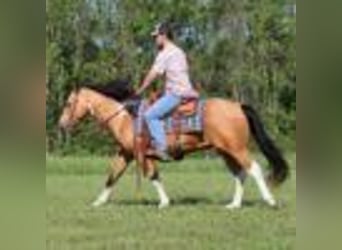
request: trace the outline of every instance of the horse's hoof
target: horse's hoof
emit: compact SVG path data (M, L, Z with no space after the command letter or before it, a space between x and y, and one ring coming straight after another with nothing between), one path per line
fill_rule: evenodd
M163 202L159 204L158 207L159 209L163 209L168 207L169 206L169 202Z
M102 206L105 202L97 200L95 201L90 205L95 208Z
M231 204L226 205L225 208L231 210L236 210L241 208L241 205L231 203Z
M266 200L266 203L272 208L277 208L278 206L277 202L275 200L271 199L270 200Z
M109 188L107 188L102 191L102 192L92 204L93 207L98 207L104 204L108 201L112 190Z

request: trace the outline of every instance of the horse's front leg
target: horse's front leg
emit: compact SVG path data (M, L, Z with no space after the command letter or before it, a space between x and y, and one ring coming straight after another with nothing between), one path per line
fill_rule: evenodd
M118 153L111 161L111 168L110 166L108 177L104 189L93 203L92 206L96 207L100 206L106 203L109 199L113 190L114 185L115 185L127 168L128 165L131 160L131 158L126 156L122 153Z
M146 161L145 177L146 176L150 179L158 194L159 198L159 206L157 206L161 209L169 206L170 202L170 200L165 190L160 178L159 173L154 160L148 159Z

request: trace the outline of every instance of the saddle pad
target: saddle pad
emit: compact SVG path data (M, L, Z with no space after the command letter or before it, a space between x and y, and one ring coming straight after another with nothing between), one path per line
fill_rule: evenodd
M203 105L204 101L199 99L197 109L194 115L188 116L181 116L176 118L171 115L163 119L164 127L166 133L173 133L176 128L182 133L201 132L203 129L203 124L202 120L203 114ZM143 100L140 105L138 110L138 114L135 120L135 133L140 136L143 132L144 125L144 121L143 116L148 108L148 102L145 100Z

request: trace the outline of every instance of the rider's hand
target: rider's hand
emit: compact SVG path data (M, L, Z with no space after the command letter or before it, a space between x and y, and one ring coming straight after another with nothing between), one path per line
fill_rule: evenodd
M135 98L139 98L142 94L143 90L141 88L139 89L134 92L134 96Z

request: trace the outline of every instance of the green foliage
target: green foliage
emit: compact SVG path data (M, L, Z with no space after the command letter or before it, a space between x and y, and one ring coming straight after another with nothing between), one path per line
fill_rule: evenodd
M46 58L48 70L48 79L47 118L46 123L50 151L71 152L82 150L101 153L109 152L112 146L105 134L98 133L97 126L89 121L79 127L79 131L74 138L63 138L56 129L57 120L69 89L77 83L90 79L99 83L113 78L130 77L136 86L151 64L155 50L149 34L156 22L167 19L173 22L177 37L177 41L188 53L193 81L201 84L203 96L219 96L249 103L256 107L262 115L272 133L284 142L295 145L296 117L296 55L295 46L296 24L295 16L288 12L293 1L255 0L211 0L201 1L197 0L185 1L115 0L47 0L46 47ZM88 144L84 145L85 137Z

